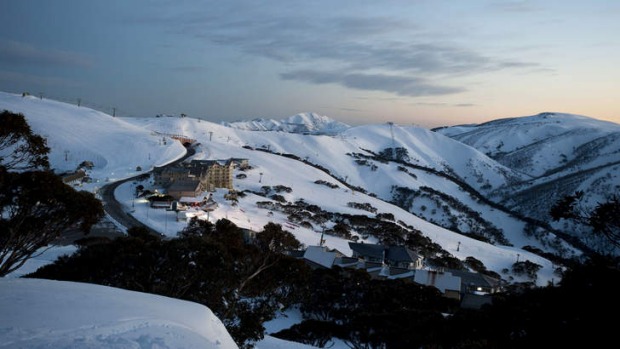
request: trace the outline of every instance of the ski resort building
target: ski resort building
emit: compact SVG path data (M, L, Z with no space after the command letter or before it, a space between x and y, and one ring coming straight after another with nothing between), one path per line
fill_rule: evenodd
M249 163L247 159L240 159L236 158L225 160L193 160L189 163L184 165L172 167L159 168L154 170L154 184L167 190L167 193L172 196L177 200L182 197L195 197L204 191L213 191L219 188L233 189L233 173L235 168L245 169L249 168Z
M222 188L233 189L233 173L235 166L235 162L231 159L227 160L193 160L189 163L188 167L192 176L200 178L203 183L205 190L212 191L216 188Z

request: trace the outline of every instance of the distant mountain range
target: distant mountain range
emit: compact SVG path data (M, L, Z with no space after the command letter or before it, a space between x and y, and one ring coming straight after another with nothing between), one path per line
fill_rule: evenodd
M336 121L324 116L314 113L300 113L281 120L258 118L248 121L222 122L223 125L243 130L260 131L280 131L305 134L321 134L332 135L337 134L349 128L350 126L341 122Z

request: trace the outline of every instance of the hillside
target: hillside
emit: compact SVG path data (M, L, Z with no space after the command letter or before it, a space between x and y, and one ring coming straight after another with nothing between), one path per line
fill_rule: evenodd
M578 191L583 191L585 196L582 202L584 209L590 209L620 190L620 125L578 115L558 113L542 113L533 116L495 120L484 124L446 127L436 131L477 149L508 168L525 176L525 180L507 185L490 193L494 200L526 215L549 222L548 208L564 196L573 194ZM558 228L572 229L558 223L552 223Z
M527 245L548 248L535 239L527 237L521 233L526 223L490 208L460 189L454 182L432 172L455 172L471 178L471 183L479 185L479 178L484 178L483 182L499 186L511 180L511 172L473 149L424 129L394 127L395 140L409 149L411 162L432 170L400 170L398 164L364 159L354 155L360 153L369 155L391 146L392 140L389 125L374 125L353 127L337 136L316 136L287 133L245 131L191 118L133 118L127 121L153 131L169 130L196 138L201 144L196 158L216 159L233 157L248 158L253 168L245 173L247 178L235 181L235 190L260 193L263 187L284 186L292 189L291 193L281 193L288 203L300 200L317 205L327 212L368 215L370 213L348 207L349 202L368 203L380 213L393 213L396 219L420 231L461 260L470 255L483 261L490 269L499 271L510 266L520 253L532 255L520 248ZM392 203L394 186L405 185L415 188L427 186L455 196L462 202L485 212L484 216L496 226L501 227L512 246L494 245L466 237L423 220L408 211L427 204L429 217L435 202L430 199L421 199L415 207L403 208ZM267 211L256 208L256 202L266 200L270 194L263 196L252 194L240 199L238 207L227 208L223 204L210 217L232 217L235 224L253 229L259 228L271 220L285 224L290 220L286 215L267 216ZM305 244L318 244L320 227L316 225L311 229L296 227L291 231ZM326 244L345 253L350 253L346 240L328 235ZM447 221L458 213L437 211L434 219ZM323 181L339 186L334 189L314 182ZM463 217L463 222L457 222L466 230L467 219ZM325 224L328 229L337 222L333 221ZM460 151L467 156L454 155ZM460 240L461 248L455 251ZM136 214L144 215L137 209Z
M579 165L585 169L619 160L617 144L620 125L583 116L563 113L542 113L532 116L515 118L501 119L477 125L455 126L437 129L436 132L440 133L476 148L509 168L527 175L533 179L544 177L563 171L569 172Z
M228 206L223 198L219 209L211 213L211 219L228 218L241 227L258 230L270 220L285 225L306 245L318 244L321 229L330 228L338 222L333 220L307 228L290 225L288 215L276 213L269 217L266 210L257 208L256 201L270 200L267 194L261 194L263 187L281 186L291 188L291 193L281 193L288 203L302 201L322 207L323 211L342 214L376 216L369 212L351 207L351 203L368 204L379 213L391 213L401 225L418 232L439 244L447 253L462 260L470 255L482 261L488 269L500 273L511 266L520 256L542 265L537 282L543 285L554 277L551 262L521 248L528 245L568 256L580 253L548 233L544 242L524 234L526 223L508 213L495 209L463 189L463 184L481 192L501 188L523 177L472 148L433 132L420 128L385 124L351 127L336 136L298 134L294 133L246 131L194 118L115 118L88 109L35 98L3 94L0 107L26 113L35 131L43 130L51 145L59 144L66 136L44 122L50 114L62 119L56 121L55 125L81 125L73 122L88 117L104 118L96 130L100 134L118 135L116 125L127 125L126 129L141 132L142 138L132 134L131 145L121 151L108 141L84 131L74 131L70 153L80 154L97 151L105 156L106 162L124 164L124 175L137 174L134 167L141 164L145 170L174 159L176 143L155 133L184 134L199 141L197 159L226 159L232 157L249 159L252 169L246 172L247 178L235 181L235 189L249 193L235 206ZM146 209L146 203L131 199L132 186L127 184L115 192L134 216L166 235L173 236L186 224L162 213ZM404 148L410 165L367 158L388 148ZM96 166L91 175L97 182L119 175L120 169L107 166L100 168ZM348 240L328 235L326 244L349 255ZM359 239L370 234L354 229L350 232ZM57 167L65 160L57 155L51 162ZM336 188L316 184L317 180L335 184ZM150 159L159 161L136 163L135 159ZM96 184L82 186L88 190L96 190ZM86 122L85 129L92 129L93 123ZM218 191L215 195L222 198L224 193ZM368 241L377 241L370 235Z
M163 142L161 137L126 121L92 109L46 99L41 100L32 96L23 97L14 94L0 93L0 109L24 114L33 131L47 139L47 144L51 150L49 155L50 163L56 172L75 171L83 160L92 161L94 166L91 175L101 183L132 176L141 173L136 168L148 169L165 164L183 155L186 149L178 142L174 141Z

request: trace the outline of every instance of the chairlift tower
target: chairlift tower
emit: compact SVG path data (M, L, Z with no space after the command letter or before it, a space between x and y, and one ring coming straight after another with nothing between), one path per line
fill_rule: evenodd
M392 142L392 156L394 160L396 157L395 143L393 127L394 123L390 121L391 122L387 122L390 127L391 138Z

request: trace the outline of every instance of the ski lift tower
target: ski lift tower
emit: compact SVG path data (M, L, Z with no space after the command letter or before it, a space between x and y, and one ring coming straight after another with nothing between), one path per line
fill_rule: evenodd
M392 155L393 159L396 159L395 140L394 137L393 125L395 124L392 122L387 122L390 127L391 138L392 142Z

